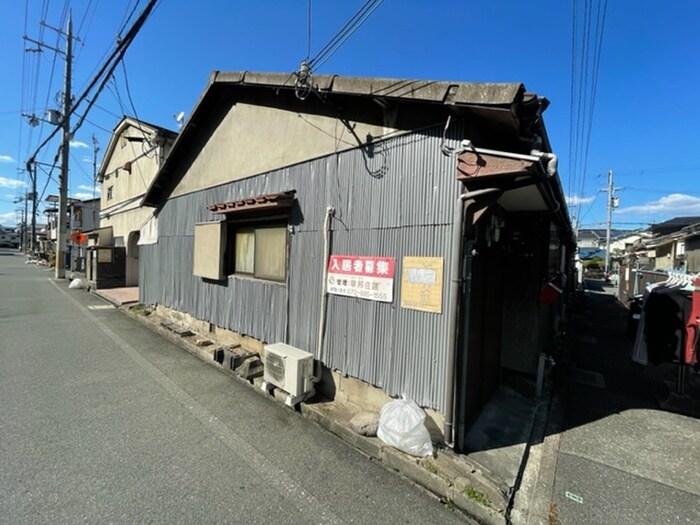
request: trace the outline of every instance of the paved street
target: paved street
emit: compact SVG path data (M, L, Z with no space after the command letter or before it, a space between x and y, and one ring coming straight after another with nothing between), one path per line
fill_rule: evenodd
M447 508L425 492L369 460L308 420L220 373L83 290L68 290L67 281L53 281L51 271L24 263L25 257L5 249L0 254L0 524L118 523L301 523L464 523L467 518Z
M563 425L554 488L555 514L563 525L630 524L698 524L700 519L700 421L696 418L661 410L658 400L666 397L657 370L637 365L630 360L632 341L625 339L625 311L614 299L607 288L606 293L587 292L576 309L572 358L578 370L570 370L566 384ZM602 374L593 377L589 372Z

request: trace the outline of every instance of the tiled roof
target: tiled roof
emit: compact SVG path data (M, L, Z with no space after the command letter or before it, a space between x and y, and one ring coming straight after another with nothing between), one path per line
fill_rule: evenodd
M238 200L212 204L206 206L212 213L227 214L231 213L255 210L266 210L278 208L283 209L290 208L293 204L294 200L295 190L281 193L266 194Z

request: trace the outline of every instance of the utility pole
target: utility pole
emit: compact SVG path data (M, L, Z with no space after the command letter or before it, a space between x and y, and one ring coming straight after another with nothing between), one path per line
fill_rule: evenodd
M606 235L606 245L605 268L606 275L610 268L610 243L612 223L612 210L618 206L618 200L615 194L615 192L621 188L614 187L614 178L613 171L609 169L608 176L608 183L607 188L600 190L607 192L607 212Z
M55 279L65 279L65 252L68 236L66 225L69 168L70 136L70 116L72 100L71 90L72 58L72 15L69 13L66 37L64 90L63 101L62 130L62 139L61 154L62 158L61 171L59 179L59 200L56 255L55 268Z
M24 198L24 211L22 225L23 234L22 235L22 252L27 254L27 223L28 205L27 200L28 202L28 195L25 191Z
M94 133L92 136L93 150L93 202L96 197L97 168L97 155L100 150L97 138ZM92 207L93 218L92 225L93 229L97 228L97 224L96 217L97 219L96 209L94 201Z
M30 252L34 256L36 249L36 218L37 196L36 188L37 184L36 179L37 175L36 170L36 164L32 165L33 170L30 170L30 177L32 181L32 212L31 229ZM25 215L26 218L26 212Z

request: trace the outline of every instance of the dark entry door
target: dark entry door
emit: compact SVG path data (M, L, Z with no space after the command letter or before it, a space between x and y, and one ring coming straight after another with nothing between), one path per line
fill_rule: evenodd
M457 401L458 418L457 437L457 447L465 451L468 445L464 443L464 437L469 425L500 386L503 303L505 272L504 254L497 243L483 243L484 235L476 235L476 242L472 241L465 242L465 283L463 287L460 343L462 349L458 358Z

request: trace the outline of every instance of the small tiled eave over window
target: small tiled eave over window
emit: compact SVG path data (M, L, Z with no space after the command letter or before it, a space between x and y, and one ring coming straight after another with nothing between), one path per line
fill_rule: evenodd
M222 280L230 276L254 278L268 281L285 282L287 273L288 233L289 218L295 202L295 191L261 195L243 199L212 204L207 206L208 210L214 214L223 215L223 220L195 225L195 241L194 274L209 279Z

